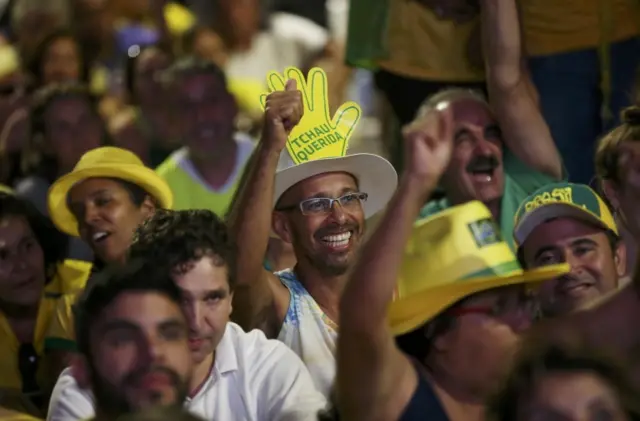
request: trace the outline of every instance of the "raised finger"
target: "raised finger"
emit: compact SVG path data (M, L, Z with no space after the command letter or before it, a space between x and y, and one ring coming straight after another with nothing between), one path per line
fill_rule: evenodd
M267 77L267 81L269 92L280 91L284 91L286 84L284 77L275 71L274 71L269 73Z
M308 82L310 99L310 110L324 111L327 117L330 118L329 114L328 99L328 89L327 76L324 70L318 67L310 69L308 76Z
M301 93L302 95L303 104L305 108L310 109L311 104L309 98L308 85L306 81L305 77L301 70L294 67L290 67L285 70L285 74L288 79L296 80L297 88Z

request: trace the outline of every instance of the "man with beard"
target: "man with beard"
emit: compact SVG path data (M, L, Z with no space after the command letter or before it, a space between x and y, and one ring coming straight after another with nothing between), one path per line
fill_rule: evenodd
M75 379L82 387L91 389L95 398L95 412L87 416L70 417L65 419L85 419L93 416L97 420L112 420L121 415L152 406L180 406L186 397L193 367L189 353L187 317L180 306L182 300L180 291L170 277L155 270L147 263L137 259L118 269L107 270L96 277L79 300L75 309L77 344L80 355L73 369ZM73 399L74 391L66 388L53 395L49 419L63 419L56 415L61 409L56 404L68 406L71 413L79 409ZM59 382L65 378L64 372Z
M302 117L315 117L314 110L324 112L327 101L326 90L315 91L312 86L326 86L326 75L314 69L305 77L296 69L289 69L284 77L279 77L278 86L266 99L263 134L254 156L254 162L230 214L230 229L238 245L238 284L234 297L234 319L246 330L261 328L268 337L277 338L293 349L307 365L317 387L328 397L335 374L335 346L337 334L338 306L346 275L363 238L366 219L383 208L395 189L398 177L389 162L379 156L370 154L354 154L317 159L295 164L287 146L288 137L298 124L303 128L309 122ZM297 261L295 268L273 274L264 269L262 264L271 232L292 245ZM359 109L345 103L330 124L332 133L339 133L343 123L352 130L359 117ZM325 140L310 130L299 135L311 144ZM340 136L347 139L351 132L347 130ZM309 107L312 98L316 107Z
M539 291L539 300L543 316L551 317L561 315L583 308L599 297L617 289L620 278L624 276L626 269L626 248L620 237L614 218L604 201L592 189L585 185L568 183L555 183L546 186L534 192L523 201L515 216L514 238L518 246L518 257L524 267L532 268L561 263L570 263L571 272L563 276L544 283Z
M561 180L563 171L561 160L547 126L540 112L528 77L521 67L521 46L517 12L514 0L483 0L481 4L487 78L491 107L480 94L460 89L445 90L428 99L418 112L417 121L421 120L429 110L448 105L452 108L455 126L455 145L449 164L439 182L447 196L443 199L429 202L422 210L419 216L424 217L432 215L452 206L472 200L480 200L489 208L504 233L511 233L513 229L513 216L521 201L530 193L548 183Z
M185 146L172 153L157 169L158 174L169 184L174 194L174 209L208 209L219 215L224 215L237 188L240 177L253 149L253 142L248 136L235 132L235 122L238 111L236 101L227 88L227 81L223 71L210 61L188 57L177 62L163 73L162 77L167 82L170 94L175 102L173 108L176 115L176 121L180 126L182 141Z
M143 259L153 263L161 273L169 274L179 291L182 309L186 315L186 340L190 355L183 358L193 361L193 369L184 406L191 412L208 420L240 421L250 419L258 421L300 420L316 420L318 412L326 406L326 400L315 388L308 371L295 353L279 341L268 340L259 329L246 334L238 325L229 322L235 283L235 247L229 238L226 227L216 215L207 210L159 211L137 229L130 250L130 259ZM79 389L72 377L61 380L67 386L62 398L83 411L72 416L68 413L55 419L69 421L90 417L93 410L92 398ZM71 402L70 395L76 396Z

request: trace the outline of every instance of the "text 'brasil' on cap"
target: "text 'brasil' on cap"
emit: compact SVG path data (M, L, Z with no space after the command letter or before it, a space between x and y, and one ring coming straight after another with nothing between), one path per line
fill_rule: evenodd
M453 207L416 223L406 249L397 283L396 296L390 307L388 319L392 332L397 335L404 334L421 326L455 303L473 294L500 287L521 284L531 284L552 279L568 272L570 266L566 264L547 266L527 271L523 271L507 242L503 238L488 209L480 201L473 201L466 204Z
M514 217L514 237L517 246L521 245L536 227L552 219L566 217L581 220L587 223L609 230L618 235L618 229L614 218L606 203L596 192L587 185L564 182L559 182L546 185L529 195L520 205Z

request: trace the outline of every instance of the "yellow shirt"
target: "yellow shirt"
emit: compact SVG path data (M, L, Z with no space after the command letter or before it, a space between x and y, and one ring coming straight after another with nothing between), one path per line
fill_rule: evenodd
M38 355L42 357L45 353L45 339L48 335L49 326L57 311L61 302L70 307L77 292L83 288L89 276L91 264L86 262L67 260L58 267L57 274L45 288L39 309L33 341L33 345ZM12 330L6 318L0 312L0 362L0 389L22 389L22 381L17 362L18 356L19 343ZM39 375L47 371L44 367L41 367Z
M168 184L172 190L174 198L173 210L207 209L222 217L226 214L236 191L246 164L253 150L253 143L247 138L237 138L238 145L235 168L226 185L216 191L212 189L202 180L188 157L188 150L184 148L177 150L155 170Z
M484 80L484 69L473 67L467 58L467 49L472 37L477 37L481 33L473 31L479 28L479 17L469 23L457 24L449 20L440 20L431 10L415 1L388 0L386 58L377 62L380 67L393 73L410 78L452 82L476 82Z
M639 5L637 0L519 0L523 33L524 48L529 56L535 56L574 51L600 46L604 42L614 42L630 38L639 34L638 19L638 13Z
M0 185L0 192L11 194L15 194L14 193L13 189L5 185L1 184Z

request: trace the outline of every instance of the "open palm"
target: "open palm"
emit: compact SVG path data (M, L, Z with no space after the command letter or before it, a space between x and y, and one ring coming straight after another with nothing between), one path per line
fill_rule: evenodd
M286 147L293 160L296 164L312 160L342 156L346 155L349 139L361 116L361 108L354 102L347 102L340 106L333 117L330 116L329 105L327 75L321 68L314 68L310 70L306 79L300 70L296 68L287 68L283 75L273 72L268 75L268 85L270 92L285 90L286 81L292 79L296 81L298 89L302 94L304 112L300 122L290 131ZM266 95L262 95L261 101L264 108Z

